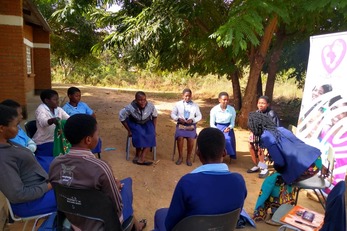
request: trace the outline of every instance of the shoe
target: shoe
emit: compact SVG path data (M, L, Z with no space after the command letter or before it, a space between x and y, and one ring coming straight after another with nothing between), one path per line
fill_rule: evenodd
M154 163L149 161L139 162L137 160L136 164L139 165L144 165L149 166L153 164Z
M252 168L247 170L247 173L254 173L259 171L261 169L257 166L253 166Z
M137 164L138 158L135 158L131 161L135 164Z
M269 173L268 169L262 169L260 173L259 174L259 178L266 178L269 174Z
M187 166L192 166L192 164L190 160L186 161Z
M176 161L176 165L180 165L183 161L183 159L179 159Z

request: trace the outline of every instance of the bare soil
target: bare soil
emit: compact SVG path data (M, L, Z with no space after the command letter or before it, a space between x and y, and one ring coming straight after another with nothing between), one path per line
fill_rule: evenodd
M100 135L103 142L103 151L100 157L112 166L115 176L120 179L130 177L133 179L134 206L135 216L139 219L146 218L148 222L146 230L152 230L154 223L153 219L155 211L160 208L169 206L174 189L178 181L183 175L188 173L201 164L197 157L191 168L184 164L177 166L172 160L175 124L170 118L170 113L173 106L176 101L180 100L180 94L174 94L169 97L167 93L160 93L146 92L148 101L153 102L159 113L157 125L157 159L154 165L150 166L142 166L136 165L125 159L125 147L127 132L118 119L118 112L126 105L133 100L135 91L129 91L106 88L81 86L77 86L82 90L82 100L88 104L95 111L100 130ZM237 160L230 160L228 156L223 161L228 164L230 171L237 172L243 175L247 185L248 194L244 207L249 214L252 214L258 195L261 184L263 180L258 178L257 174L249 174L245 171L253 165L248 150L248 131L236 128L235 130L237 145ZM203 117L202 121L198 125L198 130L208 126L208 117L210 109L217 103L217 100L206 99L196 99L195 102L199 104ZM320 204L307 199L304 192L300 194L299 203L319 212L323 212ZM39 103L39 97L35 97L30 101L29 108L29 119L34 119L34 111ZM64 99L68 85L53 84L53 88L58 91L61 99ZM257 230L276 230L279 228L263 223L257 223ZM23 223L18 223L9 226L9 230L18 230L22 228ZM132 159L135 153L135 149L131 147L130 160ZM147 157L148 161L153 158L152 152ZM248 226L242 230L254 230L252 227ZM104 148L113 148L115 150L105 151ZM225 198L225 200L232 200L232 198Z

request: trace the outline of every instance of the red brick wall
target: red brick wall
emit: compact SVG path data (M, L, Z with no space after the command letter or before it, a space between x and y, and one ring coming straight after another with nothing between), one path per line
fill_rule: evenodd
M24 105L26 104L25 88L24 77L24 69L25 65L23 55L24 48L23 39L23 28L20 26L0 25L0 82L1 80L0 89L0 101L9 98L13 99ZM5 15L9 15L22 16L22 1L2 0L0 10L0 14Z
M48 48L34 48L34 56L33 61L34 59L35 79L35 92L38 92L44 89L47 89L51 88L51 79L50 56L50 49ZM48 45L49 43L49 32L44 31L43 29L34 27L33 30L33 40L35 44L43 44Z

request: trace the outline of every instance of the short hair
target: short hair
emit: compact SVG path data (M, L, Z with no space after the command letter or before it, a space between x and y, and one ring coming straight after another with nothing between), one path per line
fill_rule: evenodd
M68 87L67 94L68 95L72 95L77 92L81 92L79 88L75 87L70 87L69 89Z
M182 92L182 94L188 93L192 94L192 93L191 89L187 88L185 88Z
M199 134L197 139L197 143L198 149L202 157L206 160L216 160L221 157L223 156L223 151L225 148L225 138L223 132L216 128L209 127L211 128L204 128Z
M40 98L43 103L45 99L50 99L55 95L59 95L57 91L50 89L45 89L47 90L43 90L40 95Z
M7 99L1 102L2 105L5 105L12 108L16 109L21 107L21 105L17 102L11 99Z
M269 105L270 101L270 100L268 96L263 95L259 97L258 100L260 99L264 99Z
M222 98L220 97L225 96L229 97L228 93L226 92L220 92L218 96L218 98Z
M137 91L135 94L135 99L136 99L140 96L145 96L146 98L146 94L142 91Z
M96 119L90 115L84 114L76 114L68 118L64 127L64 133L67 140L73 145L80 143L82 139L88 136L93 136L97 128L97 126L96 128L97 123Z
M0 125L7 126L8 126L10 122L14 120L18 115L17 110L11 107L4 105L0 104Z

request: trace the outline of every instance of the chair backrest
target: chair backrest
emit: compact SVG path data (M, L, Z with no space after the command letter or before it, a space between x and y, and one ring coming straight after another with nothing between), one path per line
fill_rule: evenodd
M24 126L27 134L29 138L32 138L36 132L37 131L36 120L30 120L32 121L27 121Z
M333 182L333 173L335 165L335 153L333 148L329 145L328 153L327 157L328 167L327 165L328 172L324 175L322 176L324 177L328 180L330 184Z
M328 231L332 230L337 231L345 231L346 229L346 215L345 198L345 194L346 188L345 181L340 181L340 182L336 184L332 190L328 195L326 205L326 210L325 214L323 227L319 230L324 231Z
M58 228L61 228L63 223L63 218L62 214L69 214L81 217L99 221L103 222L105 231L122 231L122 227L115 210L115 206L109 198L102 192L98 190L92 189L79 189L65 186L60 184L54 183L53 186L56 198L57 203L58 217Z
M180 221L173 229L173 231L228 231L232 231L235 229L239 216L241 210L240 208L233 211L224 214L208 215L196 215L187 217Z

